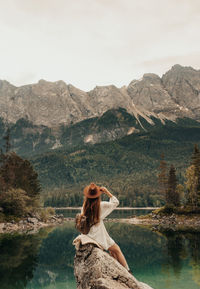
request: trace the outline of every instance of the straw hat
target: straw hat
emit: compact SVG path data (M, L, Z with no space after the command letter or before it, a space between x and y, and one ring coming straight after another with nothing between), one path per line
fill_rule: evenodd
M86 186L84 189L83 194L88 198L96 198L100 196L103 192L103 190L101 190L101 188L94 183L90 183L90 185Z

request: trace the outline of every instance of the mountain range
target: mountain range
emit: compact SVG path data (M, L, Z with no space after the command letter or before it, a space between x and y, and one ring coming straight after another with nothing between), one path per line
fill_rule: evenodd
M39 80L38 83L17 87L4 80L0 80L0 132L4 132L6 128L6 124L10 126L12 137L12 148L20 153L28 152L32 153L43 150L52 149L66 145L73 145L79 143L95 143L113 140L145 129L142 123L147 122L151 126L155 125L155 120L160 121L163 125L168 121L176 122L177 119L185 117L200 121L200 70L196 70L191 67L186 67L176 64L160 78L157 74L149 73L145 74L140 80L133 80L129 85L118 88L114 85L104 86L97 86L89 92L85 92L77 88L70 84L68 85L62 80L54 82ZM106 119L106 127L103 126Z
M160 78L158 75L151 73L146 74L139 80L134 80L128 85L118 89L115 85L103 86L97 86L89 92L85 92L77 88L70 84L68 85L63 81L51 82L39 79L38 83L17 87L4 80L0 80L0 116L14 123L21 118L26 118L34 124L52 127L62 124L69 124L79 122L87 118L99 116L110 109L121 107L125 108L129 113L137 118L139 115L148 117L152 115L162 119L168 118L173 120L178 117L187 116L199 120L200 104L200 71L196 70L191 67L183 67L178 64L174 66Z
M161 153L165 154L166 161L175 165L181 183L184 183L185 168L188 167L194 143L200 144L200 71L189 67L184 67L176 64L161 77L151 73L145 74L141 79L132 81L129 85L118 88L114 85L106 86L98 86L88 92L82 91L62 81L50 82L41 79L38 83L17 87L4 80L0 80L0 147L4 146L4 137L8 128L10 129L11 150L15 151L20 155L27 158L31 161L38 172L40 180L44 188L61 187L69 188L73 191L91 181L108 184L129 194L129 189L132 185L139 192L153 193L152 200L142 203L141 198L137 192L139 202L128 204L143 205L158 205L156 195L158 190L156 183L156 177Z

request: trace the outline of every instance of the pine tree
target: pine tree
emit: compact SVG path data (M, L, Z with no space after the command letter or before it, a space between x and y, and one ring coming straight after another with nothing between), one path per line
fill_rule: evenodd
M165 160L164 159L164 154L161 154L161 158L160 162L159 171L160 171L158 175L158 179L159 189L161 193L163 201L164 200L166 199L167 187L167 182L168 184L167 177L167 164Z
M186 198L187 200L187 205L189 205L195 208L196 207L197 207L198 202L197 198L196 189L197 177L195 175L195 167L196 166L192 165L188 167L186 171L186 182L185 182L187 190Z
M200 206L200 152L197 144L194 145L194 149L193 151L191 165L194 166L194 177L193 181L195 186L194 189L193 196L196 201L194 202L196 203L195 206Z
M191 165L195 165L193 166L198 167L200 166L200 152L197 144L194 145L194 150L193 150Z
M168 184L166 198L166 204L169 205L179 206L180 204L180 198L179 194L177 190L177 184L176 171L174 166L172 164L169 171L168 182Z

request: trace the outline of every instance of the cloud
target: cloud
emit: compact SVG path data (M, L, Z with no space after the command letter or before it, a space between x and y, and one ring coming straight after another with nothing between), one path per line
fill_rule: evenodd
M192 66L198 68L200 67L200 51L198 51L184 55L176 55L168 57L162 58L153 59L148 61L141 62L140 64L144 66L149 67L156 66L162 64L167 65L172 64L170 65L176 64L176 62L185 66L191 65Z
M1 43L0 50L0 78L6 78L13 81L18 85L33 81L42 78L49 80L55 80L62 79L86 90L94 86L112 83L119 86L123 85L144 73L154 71L163 72L175 63L190 65L197 68L199 59L200 44L199 33L200 21L199 17L200 9L200 0L194 0L139 0L41 0L9 0L1 1L0 20Z
M176 55L168 57L160 58L156 58L151 60L145 61L142 62L138 64L138 67L143 68L144 71L150 71L156 73L161 76L167 71L175 64L179 64L183 66L190 66L198 70L200 69L200 51L197 51L195 52L183 55Z

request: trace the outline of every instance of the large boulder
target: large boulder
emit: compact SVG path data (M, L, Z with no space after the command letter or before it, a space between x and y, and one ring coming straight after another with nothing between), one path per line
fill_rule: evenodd
M80 244L78 250L76 247L76 252L74 260L74 273L77 285L77 289L124 289L128 288L137 289L153 289L149 286L141 282L137 281L135 277L131 274L115 259L107 252L101 249L95 244L91 243L85 244Z

